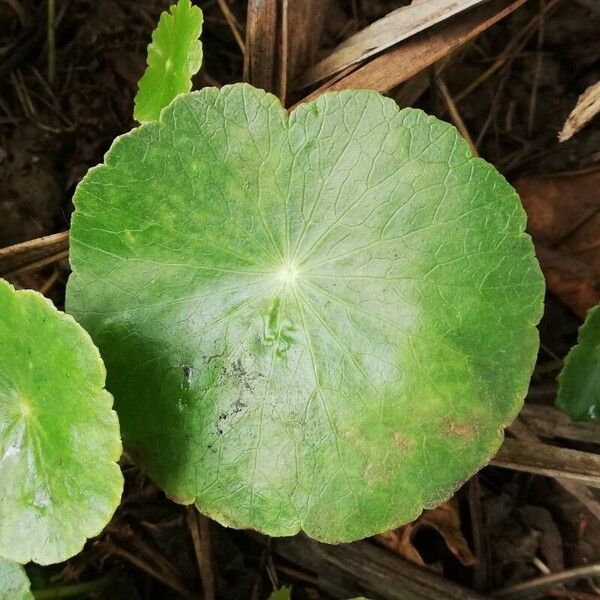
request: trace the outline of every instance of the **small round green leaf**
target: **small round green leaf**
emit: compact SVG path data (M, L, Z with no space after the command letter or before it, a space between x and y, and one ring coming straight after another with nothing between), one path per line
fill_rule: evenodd
M202 61L202 47L199 37L201 33L203 18L202 11L197 7L192 5L190 0L180 0L169 10L162 13L159 23L152 36L152 43L148 46L147 68L139 83L139 88L135 98L134 117L138 122L158 120L161 110L166 106L180 93L189 92L192 86L192 77L200 69Z
M32 561L42 564L61 562L80 551L86 539L99 533L111 517L119 502L123 486L123 479L117 461L122 453L117 415L112 409L112 396L104 389L105 369L97 349L88 335L70 316L60 312L38 292L18 291L0 279L0 483L0 554L6 558L21 563Z
M560 384L556 404L562 409L574 420L600 420L600 304L590 310L584 323L579 330L578 343L570 351L565 360L563 369L559 377Z
M34 597L30 590L30 583L24 568L20 564L4 559L0 556L0 600L34 600Z
M272 535L292 535L302 528L311 536L328 542L354 540L411 520L424 508L439 503L495 453L502 441L502 428L514 418L522 404L539 345L535 326L542 312L543 282L517 194L490 164L474 157L454 128L417 110L403 109L375 92L355 91L327 94L288 115L275 97L241 83L220 90L208 89L178 97L162 114L160 123L147 124L115 141L103 165L92 170L77 188L72 226L72 274L68 287L68 308L91 333L107 361L109 389L114 393L127 447L170 496L230 526L255 528Z

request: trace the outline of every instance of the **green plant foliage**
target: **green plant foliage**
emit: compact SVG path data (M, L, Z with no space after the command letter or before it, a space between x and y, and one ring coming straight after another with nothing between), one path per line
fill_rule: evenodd
M21 563L32 561L43 564L63 561L79 551L87 538L98 534L111 517L119 502L124 482L117 461L122 453L117 416L112 409L112 397L104 388L105 370L97 349L86 332L68 315L61 313L39 293L31 291L17 291L5 281L0 280L0 483L0 553L3 557Z
M273 592L269 598L269 600L291 600L291 587L282 587L277 590Z
M140 81L138 92L135 99L134 118L140 122L153 121L158 120L161 110L169 104L177 95L191 90L191 78L200 69L202 61L202 46L199 40L203 20L202 11L188 0L181 0L170 8L170 13L166 11L162 14L157 29L153 32L152 41L148 48L147 69Z
M559 377L560 384L556 404L562 409L574 420L600 420L600 304L589 311L585 321L579 331L578 344L571 349L565 360L564 367Z
M28 578L22 565L11 561L6 560L0 557L0 600L34 600L34 597L30 590L30 583Z
M179 96L163 113L159 122L147 124L116 140L102 165L87 174L75 193L71 253L73 271L67 293L68 310L87 328L107 359L108 388L114 393L127 448L175 501L195 504L204 513L229 526L254 528L272 535L291 535L303 528L310 536L329 542L354 540L411 521L424 508L439 504L498 450L505 427L521 408L539 345L535 326L542 312L543 282L517 194L489 163L474 157L454 128L415 109L404 109L373 91L328 93L288 115L275 97L243 83Z

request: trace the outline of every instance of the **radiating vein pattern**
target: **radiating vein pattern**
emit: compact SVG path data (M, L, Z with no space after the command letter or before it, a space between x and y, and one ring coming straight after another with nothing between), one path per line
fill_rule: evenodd
M42 564L61 562L80 552L87 538L97 536L111 518L120 501L123 479L118 463L122 450L117 415L112 409L112 397L104 390L105 372L99 353L87 334L70 316L59 312L42 294L29 290L16 290L4 280L0 280L0 483L0 556L22 564L32 561ZM4 595L2 565L0 558L0 598L20 598L16 593Z
M352 91L325 95L288 115L274 97L244 84L180 95L162 114L160 123L147 124L115 141L103 165L90 172L77 189L72 230L72 274L68 289L68 309L87 327L104 354L128 449L170 496L232 526L256 528L272 535L290 535L302 529L312 536L330 542L356 539L407 521L449 495L457 485L485 463L501 443L502 429L520 409L535 359L543 284L517 195L492 166L473 156L454 128L414 109L399 110L392 101L372 92Z

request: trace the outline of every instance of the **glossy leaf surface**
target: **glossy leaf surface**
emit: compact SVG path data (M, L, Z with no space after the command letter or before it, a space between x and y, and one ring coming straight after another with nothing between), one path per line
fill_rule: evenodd
M97 349L86 332L69 316L56 310L50 301L34 291L16 291L6 281L0 281L0 555L20 563L32 561L45 564L63 561L81 550L86 539L99 533L111 517L119 502L124 482L117 462L122 452L117 415L112 409L112 396L104 389L105 369Z
M473 156L454 128L413 108L400 111L394 102L368 90L327 94L288 115L275 97L244 84L180 95L162 114L160 123L148 124L116 140L104 164L90 172L77 189L72 227L72 275L68 288L68 308L91 333L103 352L128 448L169 496L233 527L251 527L273 535L290 535L300 530L328 542L357 539L411 520L423 509L445 500L458 485L489 460L502 441L502 428L514 418L522 404L538 347L536 324L542 311L543 283L517 195L492 166Z
M560 383L557 401L557 405L561 408L574 420L600 420L600 305L591 309L579 332L577 345L572 348L565 360L564 367L559 378Z
M30 583L24 568L20 564L4 559L0 556L0 600L35 600L30 588Z
M192 85L191 78L200 69L202 61L202 46L199 38L202 28L203 15L199 8L192 5L190 0L179 0L177 4L171 7L170 12L166 11L162 14L158 25L152 36L152 43L148 46L147 68L139 83L139 88L135 99L134 118L139 122L158 120L161 110L166 106L179 94L190 91Z

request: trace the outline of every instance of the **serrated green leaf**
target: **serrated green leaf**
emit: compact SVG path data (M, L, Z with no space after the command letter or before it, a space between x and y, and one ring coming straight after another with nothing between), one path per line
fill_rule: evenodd
M574 420L600 420L600 304L590 310L584 323L579 330L578 343L570 351L565 360L563 369L559 377L559 389L556 404L561 408Z
M112 396L104 389L105 369L97 349L86 332L68 315L61 313L42 295L32 291L17 291L7 282L0 280L0 483L0 554L6 558L21 563L32 561L43 564L63 561L81 550L86 539L99 533L108 521L119 503L123 480L117 461L122 453L117 416L112 409Z
M292 535L301 529L324 542L349 541L397 526L447 498L457 486L490 459L502 442L502 429L520 410L535 360L544 285L517 194L491 165L473 156L454 128L417 110L403 109L373 91L348 91L324 95L288 115L275 97L243 83L180 96L162 113L161 122L146 125L116 140L103 165L91 171L75 191L71 254L73 273L68 286L67 307L90 332L104 354L127 446L168 495L230 526L255 528L271 535Z
M30 583L26 573L22 565L5 559L0 556L0 600L34 600L34 597L30 590Z
M277 590L273 592L269 598L269 600L291 600L291 587L282 587Z
M181 0L169 10L162 13L157 27L152 36L152 42L148 47L147 68L139 83L139 88L135 100L134 117L139 123L158 120L161 110L165 107L179 94L190 91L192 86L191 77L200 70L202 62L202 47L199 37L201 33L203 17L202 12L198 7L192 5L190 0Z

